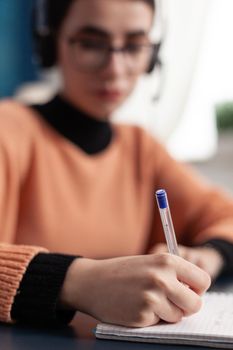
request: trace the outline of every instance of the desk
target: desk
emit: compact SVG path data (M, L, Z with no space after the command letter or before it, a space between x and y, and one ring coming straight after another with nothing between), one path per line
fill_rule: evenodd
M0 350L7 350L66 350L124 350L174 350L178 349L187 350L205 350L209 348L199 347L152 344L130 342L103 340L96 340L93 331L97 322L92 318L83 314L77 313L70 327L55 330L55 329L48 330L25 327L17 325L12 326L4 324L0 325ZM222 279L211 289L217 291L233 291L233 282L229 278L225 279Z

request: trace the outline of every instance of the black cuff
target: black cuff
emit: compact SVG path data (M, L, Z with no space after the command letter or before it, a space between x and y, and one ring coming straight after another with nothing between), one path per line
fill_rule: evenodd
M65 325L71 321L75 313L75 310L61 310L58 305L58 300L60 291L67 271L70 265L77 256L47 253L39 253L31 261L21 282L11 310L11 315L12 319L18 322L34 324L35 325L56 326Z
M216 249L221 255L224 261L223 271L221 272L225 273L230 274L228 273L233 273L233 243L230 242L222 239L212 239L208 241L207 241L201 245L205 246L209 246L212 248Z

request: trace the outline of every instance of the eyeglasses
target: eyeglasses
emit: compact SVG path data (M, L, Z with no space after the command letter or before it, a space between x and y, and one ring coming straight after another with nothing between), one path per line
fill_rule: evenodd
M107 66L110 60L112 54L121 54L124 59L124 63L129 73L138 73L145 72L148 68L150 64L153 56L153 58L157 57L159 44L149 43L128 43L121 47L115 47L105 40L97 40L93 38L69 38L68 42L71 46L74 62L78 70L79 69L88 72L96 72L102 69Z

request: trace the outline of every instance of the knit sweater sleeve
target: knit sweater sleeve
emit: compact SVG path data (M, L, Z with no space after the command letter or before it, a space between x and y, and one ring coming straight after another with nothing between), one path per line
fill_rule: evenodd
M31 260L40 252L46 252L46 250L39 247L19 245L13 245L0 243L0 248L0 322L12 322L11 313L11 309L16 295L21 281L24 275Z
M70 265L77 257L75 256L65 254L45 253L38 253L31 261L28 266L27 270L22 279L13 303L11 311L11 316L15 321L32 325L47 326L60 326L65 325L70 322L75 314L76 310L64 309L60 306L59 297L66 273Z

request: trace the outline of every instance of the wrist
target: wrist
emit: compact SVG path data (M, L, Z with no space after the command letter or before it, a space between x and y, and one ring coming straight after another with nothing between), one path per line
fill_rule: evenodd
M61 308L66 309L70 309L74 310L85 311L84 306L85 296L88 291L86 291L85 284L87 273L91 264L92 260L84 258L76 258L69 267L66 274L63 285L61 290L59 299Z

